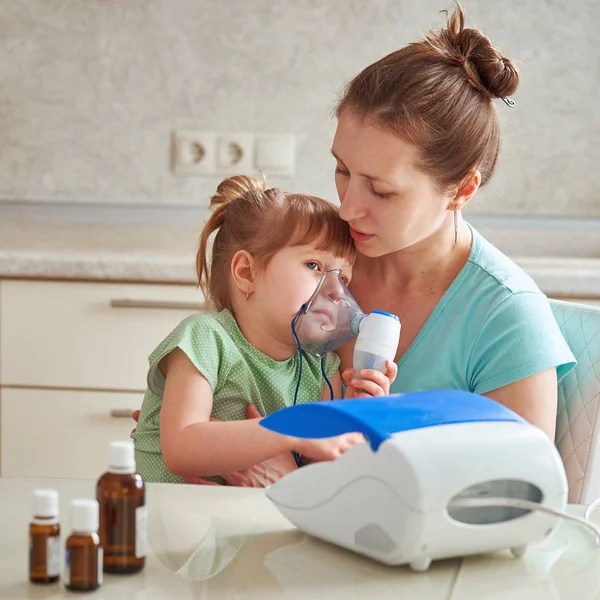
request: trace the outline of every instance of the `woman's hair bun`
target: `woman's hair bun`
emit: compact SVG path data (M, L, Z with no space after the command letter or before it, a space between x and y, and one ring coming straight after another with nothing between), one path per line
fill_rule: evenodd
M428 36L427 41L444 57L454 64L462 65L469 81L475 88L488 93L491 97L500 98L511 96L516 92L519 84L519 73L514 63L495 48L490 40L478 29L465 27L465 16L462 8L458 3L455 11L448 17L446 27Z

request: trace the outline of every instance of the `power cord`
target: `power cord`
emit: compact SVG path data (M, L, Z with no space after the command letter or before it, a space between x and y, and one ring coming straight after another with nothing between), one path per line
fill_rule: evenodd
M452 508L472 508L495 507L507 507L541 512L568 520L579 524L586 528L594 534L596 544L600 547L600 527L588 519L595 508L600 507L600 499L593 502L588 508L583 518L575 516L560 510L550 508L535 502L516 498L496 497L478 497L476 498L460 498L452 501L448 506Z
M591 520L591 516L594 511L600 506L600 498L598 498L589 505L586 510L584 516L585 519L589 521Z

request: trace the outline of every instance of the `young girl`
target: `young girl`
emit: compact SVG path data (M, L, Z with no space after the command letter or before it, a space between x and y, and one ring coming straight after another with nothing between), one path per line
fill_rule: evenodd
M247 405L254 404L263 416L296 402L310 402L331 398L320 367L331 382L335 399L342 395L338 356L330 352L322 364L319 358L304 353L301 359L291 330L291 321L312 294L325 270L339 269L349 282L355 250L347 225L338 217L336 208L323 199L266 188L263 183L242 175L223 180L209 206L215 209L201 235L197 259L197 271L200 285L213 312L195 314L185 319L151 354L146 393L136 429L131 435L135 441L137 468L146 481L183 482L200 476L207 477L239 471L286 452L297 452L309 460L331 460L355 444L364 441L360 434L349 434L324 440L293 439L261 428L258 419L245 420ZM385 374L369 373L349 389L351 395L358 395L359 388L371 395L388 393L395 365ZM207 258L208 239L216 231L210 265ZM296 395L301 360L302 374Z

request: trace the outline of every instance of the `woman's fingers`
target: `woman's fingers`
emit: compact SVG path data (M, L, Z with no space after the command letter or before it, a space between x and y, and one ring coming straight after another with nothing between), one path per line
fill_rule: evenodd
M249 404L246 408L246 419L262 418L262 416L254 404Z
M201 477L190 477L188 478L184 477L185 482L189 484L202 485L206 485L219 486L223 484L221 484Z

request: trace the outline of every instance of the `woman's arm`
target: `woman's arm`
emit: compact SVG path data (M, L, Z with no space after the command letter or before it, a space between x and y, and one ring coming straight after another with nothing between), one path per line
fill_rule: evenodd
M166 466L172 472L183 477L206 476L232 472L247 468L274 456L293 449L293 439L272 432L259 426L259 419L225 422L209 421L213 403L212 387L180 349L175 349L168 357L167 373L160 420L161 449Z
M489 392L482 394L500 403L518 414L530 423L540 428L554 441L557 412L557 401L558 391L556 369L551 368Z

